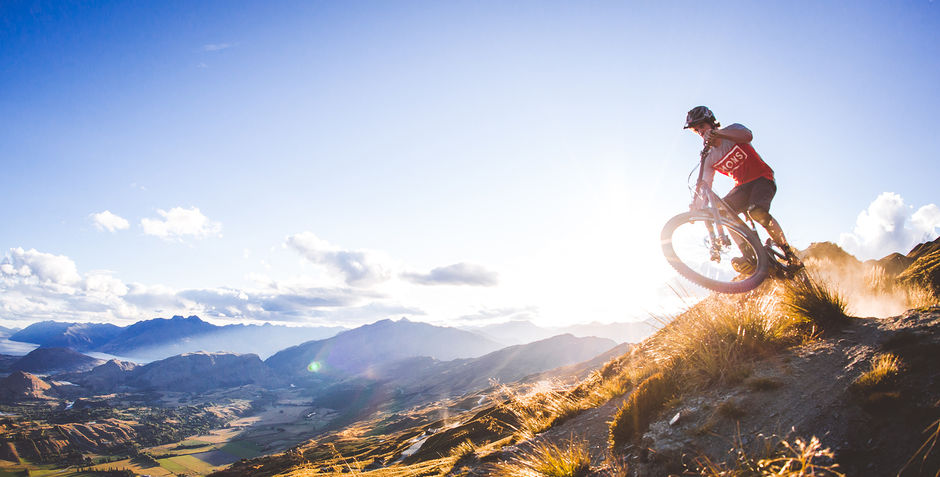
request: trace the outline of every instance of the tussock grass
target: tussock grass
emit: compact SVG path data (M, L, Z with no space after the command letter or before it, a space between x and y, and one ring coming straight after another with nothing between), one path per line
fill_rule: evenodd
M899 286L900 290L904 297L908 308L912 309L927 308L935 306L940 306L940 296L921 284L913 284L907 283Z
M934 468L936 468L935 476L940 476L940 460L934 455L933 463L930 459L933 451L940 439L940 419L937 419L927 426L923 432L928 435L925 441L905 464L897 475L901 475L916 462L920 461L919 470L921 475L930 475L924 472L924 467L928 466L932 463ZM939 400L934 406L940 406Z
M769 391L776 390L784 385L781 381L771 378L753 378L746 381L746 386L753 391Z
M901 360L895 355L891 353L878 354L873 357L870 365L870 369L858 377L851 385L852 389L857 392L862 393L884 388L890 384L898 375L901 369Z
M798 437L791 443L786 440L780 440L776 448L772 447L769 439L760 443L756 449L748 450L741 445L740 437L736 441L733 451L735 458L731 464L713 462L706 456L700 456L695 461L700 475L710 477L761 477L765 476L800 477L846 477L838 471L838 464L834 463L834 454L829 448L823 448L818 438L814 436L808 441Z
M471 440L466 440L451 450L450 456L455 458L458 462L459 461L466 459L474 455L476 451L476 447Z
M777 302L772 294L740 301L729 299L708 300L697 305L676 319L669 327L665 328L655 337L652 354L664 367L680 369L691 385L708 385L718 383L738 382L748 373L742 368L758 357L769 355L785 346L797 343L801 338L798 322L786 315L775 312Z
M789 281L785 287L783 301L784 309L796 319L802 322L813 325L819 329L825 331L836 329L850 321L846 313L847 301L836 289L816 276L808 274Z
M504 407L515 416L520 423L515 432L523 439L529 439L549 428L575 415L590 406L583 400L579 400L572 397L566 391L565 386L553 381L543 381L538 383L527 392L520 392L504 385L500 385L497 389L497 393L502 396L505 402Z
M581 439L572 438L561 446L550 443L538 443L509 461L494 464L490 474L499 477L585 477L590 475L590 455L587 442Z
M659 372L649 377L641 383L637 387L615 415L610 427L609 442L612 448L618 448L645 432L655 414L664 408L666 402L675 395L679 388L674 373Z
M938 250L920 257L898 276L899 282L917 285L931 292L936 298L940 298L940 250Z

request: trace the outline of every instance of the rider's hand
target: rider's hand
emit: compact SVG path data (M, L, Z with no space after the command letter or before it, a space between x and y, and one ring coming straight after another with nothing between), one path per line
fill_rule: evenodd
M720 134L717 130L712 129L707 131L703 134L704 143L709 146L717 146L722 138Z

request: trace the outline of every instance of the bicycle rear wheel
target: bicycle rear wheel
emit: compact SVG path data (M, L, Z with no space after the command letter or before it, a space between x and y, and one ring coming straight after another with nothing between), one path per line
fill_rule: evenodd
M661 238L663 252L671 266L686 278L699 285L712 290L725 293L742 293L753 289L760 285L768 275L769 260L758 237L749 229L741 224L722 220L719 228L712 216L698 212L687 212L674 217L667 222L662 231ZM755 256L756 263L751 272L742 274L732 268L732 259L743 257L745 253ZM710 228L715 231L720 229L725 232L714 239L709 232Z

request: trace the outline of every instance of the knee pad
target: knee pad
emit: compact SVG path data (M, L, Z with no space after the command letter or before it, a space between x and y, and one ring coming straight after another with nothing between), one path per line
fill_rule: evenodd
M754 205L748 208L747 214L751 219L765 227L768 225L773 218L770 214L769 211L762 207Z

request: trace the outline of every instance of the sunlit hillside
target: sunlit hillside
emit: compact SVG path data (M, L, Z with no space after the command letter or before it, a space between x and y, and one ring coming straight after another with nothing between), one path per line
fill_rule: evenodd
M574 384L548 380L503 385L489 394L489 404L461 412L459 403L446 403L358 424L296 447L281 455L243 461L216 475L372 475L379 476L444 475L648 476L679 475L740 476L763 475L935 475L940 469L940 457L933 449L940 427L940 373L934 364L940 356L940 300L930 273L887 270L883 263L839 262L847 257L837 247L818 243L803 252L809 277L789 282L769 282L745 296L711 295L675 317L660 317L662 329L628 353L615 357ZM865 316L851 311L880 301L884 309L901 304L905 311L890 317ZM931 260L931 251L912 257L910 264Z

